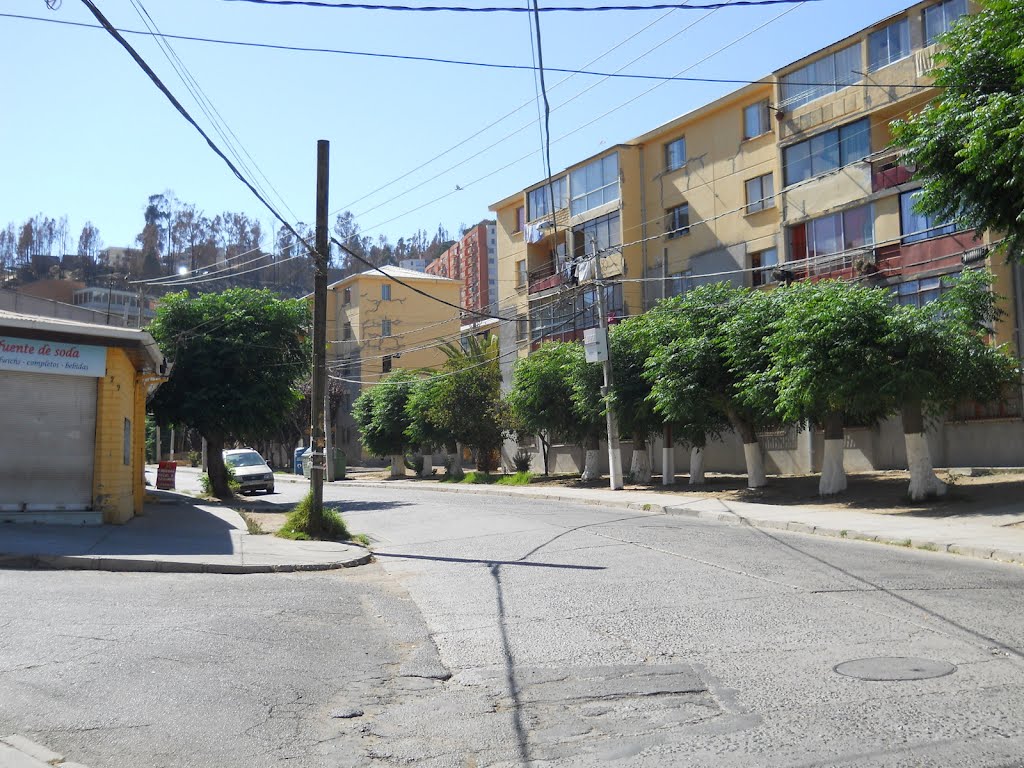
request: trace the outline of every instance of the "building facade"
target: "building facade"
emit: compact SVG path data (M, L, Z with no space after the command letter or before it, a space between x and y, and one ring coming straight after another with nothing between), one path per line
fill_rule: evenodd
M496 241L495 222L485 220L467 230L460 239L423 269L428 274L453 279L462 282L460 299L462 307L479 312L492 311L497 298L495 291Z
M1009 343L1019 358L1024 330L1019 309L1023 275L993 252L994 235L959 231L954 224L930 219L913 210L919 184L891 145L890 122L921 110L937 93L931 76L940 34L977 5L967 0L927 0L907 9L645 134L596 155L491 206L497 217L499 303L501 314L519 321L505 324L503 345L518 344L523 354L548 339L579 339L583 328L594 326L592 250L601 253L609 321L649 309L654 303L706 282L727 281L738 286L767 287L796 280L832 278L855 280L892 291L895 301L920 305L940 296L943 278L984 265L994 273L1007 315L995 327L995 341ZM1019 391L1002 404L962 415L964 422L975 418L1012 420L1011 437L986 446L990 463L1017 464L1024 448L1020 435L1021 400ZM765 440L776 471L815 471L814 434L784 435ZM848 435L848 466L863 468L905 466L900 447L885 455L877 437ZM935 460L949 464L970 459L942 435L957 433L963 445L971 444L953 424L933 432ZM707 453L725 468L742 468L742 455L727 443ZM510 383L511 364L505 365L504 377Z
M147 392L161 380L162 357L148 332L0 311L0 389L8 404L0 413L0 520L78 524L121 523L142 512L144 488L145 438L145 408Z
M327 310L328 366L330 377L341 382L344 392L335 421L334 444L345 453L350 464L365 459L351 413L352 404L358 394L398 368L414 370L441 367L447 358L439 345L446 342L458 344L460 339L460 283L447 278L392 266L386 266L347 277L329 286ZM429 295L417 293L414 288ZM449 306L434 299L448 302Z

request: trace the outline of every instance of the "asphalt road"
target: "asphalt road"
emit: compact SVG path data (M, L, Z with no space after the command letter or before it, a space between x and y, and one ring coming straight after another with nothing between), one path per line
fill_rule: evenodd
M943 555L638 512L505 498L335 484L324 495L340 502L351 528L374 538L377 564L341 573L243 576L0 571L0 732L24 734L94 768L153 766L595 766L1024 766L1024 620L1021 609L1024 569ZM279 483L280 493L252 502L285 504L305 489Z

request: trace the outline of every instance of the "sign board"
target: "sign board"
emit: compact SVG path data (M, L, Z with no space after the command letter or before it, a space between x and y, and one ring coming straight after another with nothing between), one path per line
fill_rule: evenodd
M99 378L106 375L106 347L81 345L0 336L0 370L8 370L35 373L47 373Z
M591 328L584 330L584 339L585 357L587 362L603 362L608 360L607 332L601 328Z
M159 462L157 473L156 488L160 490L173 490L175 486L176 462L170 461L165 462Z

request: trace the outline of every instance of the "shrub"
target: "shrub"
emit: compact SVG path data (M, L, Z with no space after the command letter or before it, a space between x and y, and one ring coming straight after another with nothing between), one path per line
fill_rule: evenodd
M406 468L414 472L418 476L422 474L424 463L424 458L422 454L414 454L411 456L405 456L405 464Z
M191 467L197 467L201 465L202 457L201 453L197 451L189 451L188 457Z
M522 449L520 449L512 458L512 463L517 473L522 473L529 472L532 460L532 455L528 452Z
M236 477L232 468L225 466L228 477L228 485L232 494L237 494L241 487ZM202 491L205 496L213 496L212 484L207 473L200 474L199 480Z
M309 515L313 500L311 490L288 515L283 526L279 530L276 535L283 538L298 540L311 540ZM336 540L351 540L352 537L341 515L335 509L323 508L323 530L320 538Z

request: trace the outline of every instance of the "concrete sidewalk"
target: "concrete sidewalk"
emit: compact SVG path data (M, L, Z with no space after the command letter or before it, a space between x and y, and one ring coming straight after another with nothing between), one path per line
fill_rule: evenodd
M1024 522L1024 499L1016 515L1000 514L984 519L956 517L934 518L904 514L884 514L797 505L783 506L734 501L711 497L642 491L535 486L460 485L411 480L391 480L385 481L349 480L344 485L413 488L426 491L513 496L616 507L749 525L754 527L881 543L1024 565L1024 527L1013 527L1016 522Z
M359 546L325 541L292 541L269 535L250 535L243 520L235 511L215 505L205 504L177 493L155 492L155 501L146 501L144 514L123 525L73 526L20 523L0 526L0 567L30 567L124 571L227 573L233 574L325 570L362 565L370 561L369 551Z

